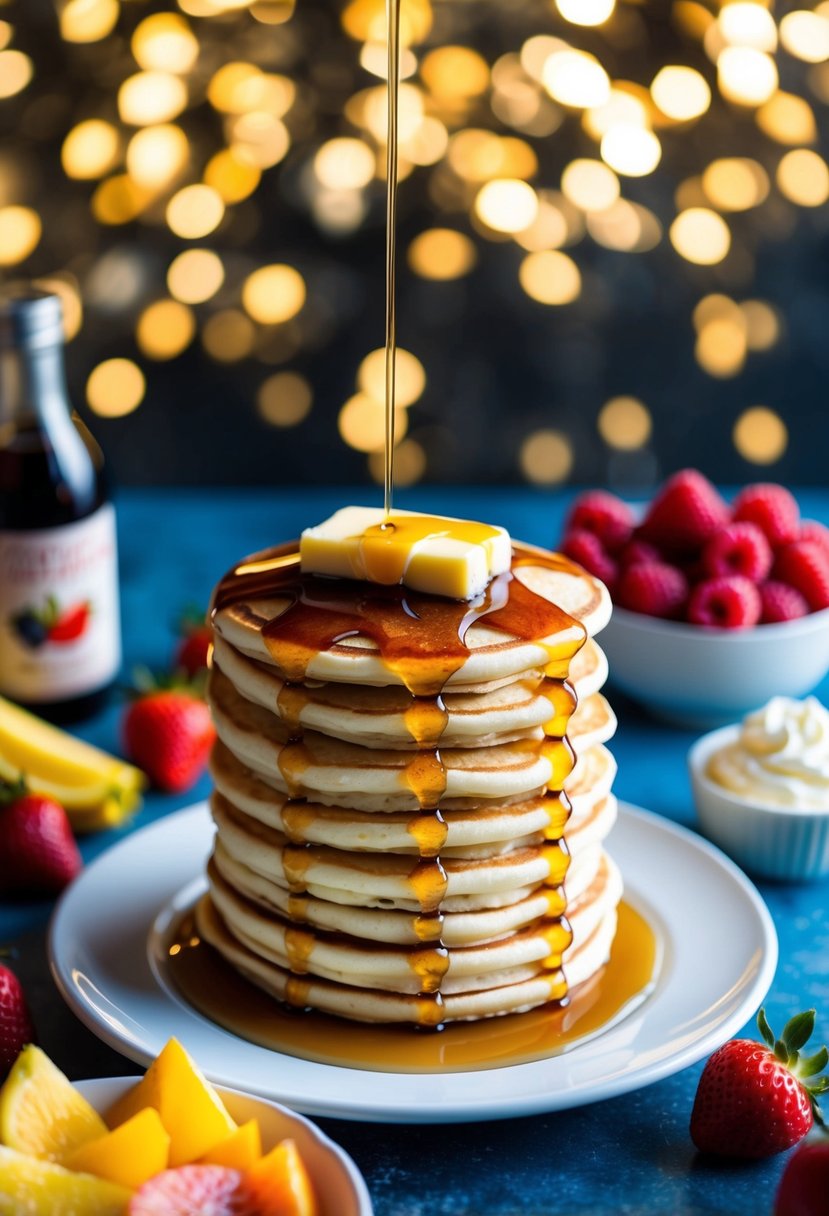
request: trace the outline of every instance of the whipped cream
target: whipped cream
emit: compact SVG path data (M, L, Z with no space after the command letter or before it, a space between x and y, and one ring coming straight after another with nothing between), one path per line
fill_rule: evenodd
M780 696L772 698L766 706L746 716L742 723L737 740L714 754L707 765L707 776L718 785L747 800L772 806L820 810L829 809L829 711L813 696L801 701Z

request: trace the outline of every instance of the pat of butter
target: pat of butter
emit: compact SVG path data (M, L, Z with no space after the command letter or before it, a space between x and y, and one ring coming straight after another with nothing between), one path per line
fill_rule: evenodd
M393 511L387 520L382 508L343 507L322 524L302 531L300 545L301 567L306 572L363 580L388 585L402 584L414 590L460 600L470 599L482 593L494 577L511 569L511 540L505 529L476 522L404 511Z

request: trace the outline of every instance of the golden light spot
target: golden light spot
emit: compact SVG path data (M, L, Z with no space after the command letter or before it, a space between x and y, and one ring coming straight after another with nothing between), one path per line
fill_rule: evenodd
M812 108L806 100L794 94L778 91L757 110L755 117L757 124L766 135L780 143L787 145L801 145L815 142L817 138L817 128Z
M519 269L519 280L525 292L533 299L546 305L565 305L574 301L581 293L581 275L577 265L568 255L559 251L544 250L528 254L523 260Z
M801 206L816 207L826 202L829 197L829 169L821 156L808 149L794 149L783 156L777 168L776 179L778 187L783 194L793 202Z
M257 0L249 10L252 17L265 25L275 25L282 24L291 18L295 9L296 0Z
M207 163L204 173L204 182L215 190L225 203L236 203L250 196L257 188L261 179L261 171L257 166L239 158L232 149L221 149Z
M379 451L383 449L385 440L385 414L384 405L365 393L357 393L344 404L339 413L338 422L339 433L348 446L363 452ZM395 414L395 442L402 440L408 427L408 417L405 409L396 409Z
M426 374L422 363L415 355L405 349L397 348L395 370L395 405L399 408L406 408L415 402L423 393L426 382ZM381 403L385 402L385 350L381 348L369 353L360 364L357 375L357 387L376 402Z
M765 52L773 52L777 46L777 28L773 16L763 4L741 0L741 2L724 4L719 14L718 25L723 40L730 46L750 48Z
M78 124L70 130L64 140L61 151L61 162L66 175L80 181L98 178L110 171L117 161L119 152L119 136L115 127L107 121L91 119Z
M674 193L674 201L678 212L694 207L705 207L709 203L702 186L701 176L694 176L681 181Z
M4 21L0 21L0 50L2 50L9 46L13 36L14 30L12 25L8 22Z
M425 116L414 134L400 145L401 155L408 161L418 165L427 165L436 163L445 154L449 140L448 130L440 120L430 116Z
M615 0L556 0L556 5L561 15L568 21L579 26L597 26L606 21L613 13L615 6Z
M311 199L311 207L313 216L319 226L333 233L346 233L354 231L364 219L368 210L365 195L358 191L335 191L320 189Z
M187 137L181 128L172 124L144 127L133 136L128 145L126 156L127 170L137 183L148 188L158 188L167 184L181 172L188 162L190 149Z
M425 106L423 93L418 87L410 83L402 83L399 88L398 97L398 133L400 141L404 143L414 137L424 117ZM387 86L381 85L367 91L363 113L363 124L380 144L386 144L388 128Z
M610 207L618 199L620 192L619 181L614 172L599 161L587 159L578 159L571 162L562 173L561 188L565 196L583 211L603 211Z
M423 476L426 470L427 461L426 454L421 444L413 438L406 438L395 447L394 470L395 484L406 487L417 483ZM385 460L383 451L374 451L369 454L368 461L370 474L376 483L383 484L385 473Z
M653 132L643 128L626 124L620 124L610 128L601 139L601 154L604 161L619 173L629 176L640 177L653 172L660 160L662 151L659 139Z
M608 100L604 105L586 110L582 118L582 124L585 130L592 138L599 140L612 127L619 124L645 127L649 125L649 118L647 109L640 99L625 91L612 87Z
M522 46L519 58L521 67L527 75L538 83L542 82L545 64L552 54L561 51L570 49L569 44L559 38L548 35L543 34L530 37Z
M211 298L222 286L225 276L224 266L220 258L215 252L205 249L189 249L178 255L169 266L167 274L167 286L172 296L186 304L195 304L202 303Z
M474 244L466 235L453 229L441 228L432 228L421 233L412 240L408 250L408 262L411 269L422 277L437 281L446 281L458 278L470 272L477 260L477 252Z
M79 285L75 276L67 272L59 272L53 275L37 279L35 285L58 295L61 299L64 337L66 342L73 340L80 330L83 322L83 305Z
M525 180L534 176L538 169L538 159L533 149L525 140L512 136L504 136L499 139L499 144L501 160L498 176L518 178Z
M385 80L387 76L388 66L388 57L385 42L370 42L364 44L360 52L360 64L362 68L373 75ZM417 70L417 58L409 48L401 48L399 71L401 80L405 80L414 75Z
M254 347L256 332L254 324L240 309L226 309L217 312L207 319L202 329L201 338L205 350L214 360L224 363L237 362L250 354Z
M638 399L630 396L620 396L608 400L599 412L598 427L601 436L608 445L619 450L630 451L643 447L649 440L652 430L652 421L650 413L646 406Z
M178 116L187 105L187 87L180 78L170 73L155 71L142 71L131 76L122 83L118 91L117 100L119 115L124 123L141 126L168 122Z
M283 264L271 264L260 268L250 274L245 281L242 290L242 302L247 313L256 321L263 324L277 324L287 322L300 311L306 301L306 286L303 277L294 267Z
M489 68L482 56L468 46L439 46L430 52L422 60L420 74L423 81L433 95L441 101L464 100L478 96L487 90L490 82Z
M762 51L742 46L728 46L720 54L717 61L718 86L723 96L728 100L747 106L758 106L767 101L778 88L778 72L774 60Z
M314 158L314 171L321 184L330 189L357 189L367 186L374 176L376 164L374 153L361 139L342 137L329 140L319 148Z
M64 41L75 43L90 43L98 41L108 36L116 25L120 11L118 0L68 0L59 13L60 34Z
M803 10L797 10L783 15L780 25L780 40L787 51L798 58L810 63L819 63L829 58L829 20L818 12Z
M208 100L220 112L239 115L255 111L263 111L280 119L292 107L296 94L296 86L290 78L276 74L267 74L253 64L243 61L233 61L224 65L212 76L207 89Z
M788 429L778 414L764 406L757 406L744 411L738 419L733 430L733 441L738 452L746 460L752 463L763 465L769 465L777 462L784 454L788 445Z
M713 265L723 260L729 251L731 243L731 232L724 220L716 213L706 208L692 207L680 213L672 223L669 232L671 243L679 254L688 261L700 265Z
M544 64L542 81L550 96L561 104L580 109L593 108L604 105L610 97L610 82L605 70L595 57L583 51L568 49L553 52Z
M733 315L721 316L710 320L702 326L698 334L695 346L695 356L702 369L713 377L725 379L737 375L743 368L747 353L747 328L745 319L737 307Z
M150 15L140 22L133 34L131 41L132 54L142 69L176 73L190 72L198 57L199 43L186 20L180 14L160 12Z
M623 251L632 251L637 248L642 234L641 222L635 206L627 200L619 198L609 209L589 214L586 219L587 229L595 241L607 248Z
M715 18L711 12L696 0L674 0L672 15L679 29L701 42L708 28L715 24Z
M654 78L651 87L651 93L656 104L665 116L682 123L699 117L708 110L711 102L711 90L705 78L695 69L679 65L668 65L660 70Z
M559 483L565 480L572 469L574 457L571 441L562 433L556 430L544 429L533 432L522 443L519 460L522 471L528 480L539 485L550 485Z
M340 17L344 30L354 39L360 41L374 40L386 42L385 0L350 0ZM402 7L400 25L400 41L405 46L423 41L431 29L433 17L430 0L408 0Z
M725 211L742 211L758 205L767 198L770 187L768 175L762 165L754 159L733 157L715 160L709 164L702 174L702 187L708 199L715 207Z
M143 310L138 320L136 330L136 340L139 348L144 355L156 360L169 360L179 355L191 342L195 334L196 324L192 311L187 305L171 299L162 299L151 304Z
M521 247L530 252L559 248L567 243L570 233L568 220L563 211L546 197L540 196L536 218L530 226L515 234L514 238Z
M509 233L518 232L530 226L536 217L538 209L538 198L533 188L522 180L505 178L488 182L480 189L475 200L474 209L477 216L486 226L496 232Z
M141 402L145 394L146 384L143 372L133 361L125 358L113 358L104 361L95 367L87 380L86 395L89 406L99 416L111 418L124 416L135 410Z
M203 184L194 184L183 187L172 196L166 208L166 219L171 230L177 235L185 239L198 239L207 235L218 227L224 215L224 204L218 192L211 187Z
M310 411L313 399L313 393L310 383L303 375L293 371L281 371L270 376L259 387L256 398L258 411L262 418L271 425L279 427L291 427L303 421Z
M0 50L0 99L11 97L23 90L29 84L33 74L33 65L31 59L25 54L17 50Z
M751 351L764 351L772 348L780 338L781 324L777 311L768 302L758 299L750 299L742 302L740 306L747 326L747 345Z
M255 111L244 114L233 120L230 130L231 136L231 149L238 160L249 163L255 168L264 169L279 163L285 156L290 146L290 136L287 128L281 120L272 114L262 111Z
M139 215L153 198L152 193L125 174L121 174L107 179L100 183L93 194L90 205L93 216L102 224L115 226L131 222Z
M694 327L698 333L712 321L724 319L729 320L735 325L739 325L741 321L741 310L739 305L730 297L720 293L712 293L700 299L694 309L692 316Z
M13 205L0 208L0 265L5 266L15 265L25 260L32 253L39 243L42 232L42 225L38 213L29 207Z
M500 174L503 161L502 140L492 132L475 128L468 128L455 134L449 139L448 160L453 172L466 181L477 182L485 182Z

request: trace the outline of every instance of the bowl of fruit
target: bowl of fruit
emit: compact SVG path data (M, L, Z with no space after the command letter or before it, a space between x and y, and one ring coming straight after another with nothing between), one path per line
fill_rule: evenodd
M608 584L614 603L613 618L600 639L609 661L613 684L656 715L691 727L712 727L731 722L779 695L799 697L814 689L829 669L829 530L819 522L802 520L796 499L785 487L771 483L747 486L729 504L699 471L685 470L668 479L648 505L636 507L603 490L590 491L577 498L568 516L560 549Z
M40 1216L176 1216L208 1212L213 1216L373 1216L367 1187L351 1158L312 1123L279 1104L230 1090L217 1090L206 1080L177 1040L169 1041L143 1077L106 1078L72 1084L37 1046L25 1046L0 1090L0 1211Z

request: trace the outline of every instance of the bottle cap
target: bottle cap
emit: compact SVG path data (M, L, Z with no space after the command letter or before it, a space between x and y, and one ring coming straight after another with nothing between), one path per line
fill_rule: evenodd
M63 343L63 331L62 302L58 295L26 283L11 283L0 289L0 349L19 348L33 349Z

